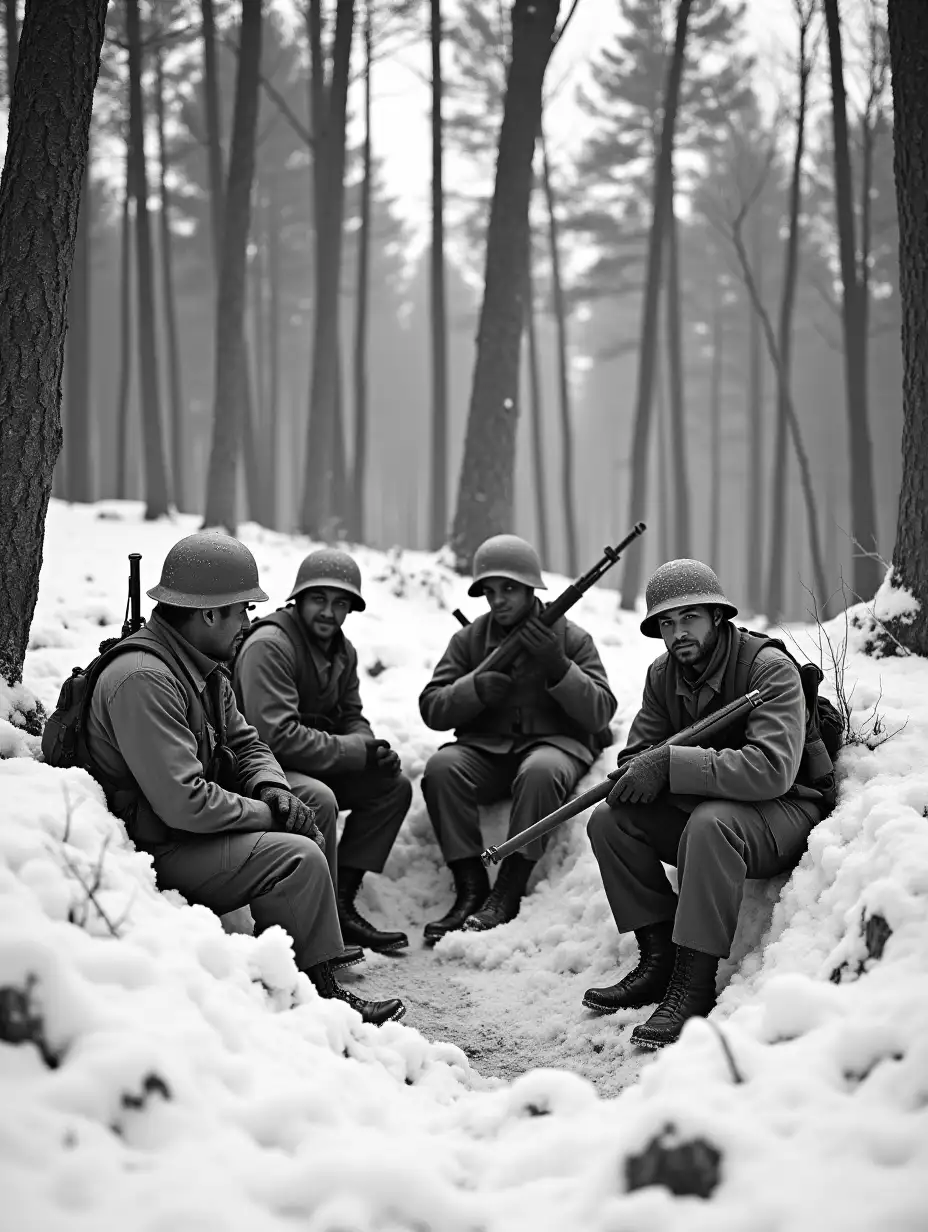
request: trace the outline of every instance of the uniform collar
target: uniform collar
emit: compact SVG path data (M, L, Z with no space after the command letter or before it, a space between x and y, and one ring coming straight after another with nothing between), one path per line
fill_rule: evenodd
M725 621L721 630L718 642L708 664L700 676L692 681L688 680L677 662L677 682L676 693L685 697L698 698L703 689L707 688L717 695L722 692L725 673L732 645L732 629L730 621Z
M182 664L187 670L198 692L202 693L206 686L207 678L221 666L218 662L201 652L156 613L152 613L148 624L179 658Z

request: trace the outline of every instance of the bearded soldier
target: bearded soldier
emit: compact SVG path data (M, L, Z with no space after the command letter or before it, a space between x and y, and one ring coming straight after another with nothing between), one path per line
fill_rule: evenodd
M137 847L151 854L159 888L174 890L222 915L249 905L257 934L276 923L291 936L297 967L306 972L322 996L341 999L360 1012L364 1021L379 1024L406 1012L400 1000L362 1001L336 983L331 968L344 954L334 889L322 849L324 841L311 809L293 795L280 764L239 712L225 668L250 624L248 613L255 602L266 600L251 551L236 539L216 532L198 532L173 545L165 558L160 583L146 593L157 602L147 627L120 642L121 653L104 666L92 694L86 736L94 774Z
M632 1033L633 1042L652 1049L676 1040L687 1018L707 1015L715 1003L717 964L730 953L746 878L768 878L793 867L805 849L810 830L821 817L824 797L805 757L806 705L798 667L787 653L731 623L738 611L724 595L715 572L697 560L681 559L662 565L648 581L643 635L662 639L667 649L648 669L642 703L614 772L615 787L589 820L588 831L618 931L635 931L640 957L635 968L615 985L586 991L583 1004L602 1014L660 1002L652 1016ZM759 690L764 700L740 726L726 728L708 747L650 747L750 690ZM661 863L677 865L679 892L674 894Z
M539 619L543 608L534 591L544 588L538 556L530 543L505 533L488 539L476 551L470 596L485 596L491 611L455 633L418 702L426 725L436 730L455 729L455 741L441 747L427 762L422 788L432 825L454 878L456 898L446 916L425 926L425 942L434 943L448 932L462 928L483 931L515 918L532 870L544 851L541 839L503 860L492 892L482 860L478 806L512 795L509 836L518 834L561 803L597 755L617 705L591 635L564 617L549 628ZM480 671L480 664L506 635L518 636L523 650L510 672Z
M342 932L347 944L384 953L407 947L408 939L403 932L379 929L360 914L354 902L365 874L381 872L411 803L411 783L402 773L399 756L385 739L376 737L362 710L355 648L342 631L349 612L365 610L359 565L344 551L325 548L312 552L303 559L285 607L256 622L237 657L234 670L235 692L243 712L277 757L295 794L314 809L325 840ZM336 818L340 808L352 810L336 847Z

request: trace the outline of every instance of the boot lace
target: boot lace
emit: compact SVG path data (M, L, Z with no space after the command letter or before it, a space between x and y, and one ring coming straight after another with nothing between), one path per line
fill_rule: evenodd
M678 1013L687 994L688 980L692 963L691 953L680 947L677 952L673 971L669 985L657 1012L664 1015L674 1016Z

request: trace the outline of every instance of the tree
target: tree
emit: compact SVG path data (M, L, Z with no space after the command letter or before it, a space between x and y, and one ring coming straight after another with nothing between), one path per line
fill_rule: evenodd
M367 469L368 411L367 382L367 348L369 316L369 282L372 173L371 100L372 39L372 0L367 0L365 8L364 38L365 58L364 83L364 128L360 201L361 210L358 245L355 344L354 365L354 452L351 491L350 533L356 542L364 542L365 504L365 482Z
M17 60L18 42L17 0L4 0L4 19L6 46L7 86L8 97L12 97Z
M0 540L5 548L0 593L0 674L13 684L20 681L38 589L44 528L54 468L62 443L60 415L68 291L76 241L82 185L88 151L91 110L104 36L107 0L88 0L78 8L71 0L27 0L9 120L9 134L0 187L0 421Z
M656 161L652 197L652 213L645 290L640 337L638 383L632 452L632 479L629 501L629 526L637 522L646 497L647 466L652 398L656 356L658 304L661 280L661 260L667 222L670 216L670 195L672 190L674 131L683 72L687 25L693 0L679 0L674 51L668 69L659 154ZM633 610L640 586L641 550L633 546L626 556L621 595L622 609Z
M434 551L442 546L448 534L448 439L447 337L445 272L442 99L443 83L441 56L442 33L440 0L430 0L431 91L432 95L431 130L432 154L430 279L430 313L432 380L432 426L430 484L430 545Z
M891 621L892 633L905 648L928 657L928 555L924 549L928 538L928 262L924 259L928 249L928 92L924 89L928 65L928 7L920 0L889 0L888 7L894 117L894 166L899 220L900 290L902 309L903 396L904 426L902 447L903 468L893 565L895 579L911 592L920 605L914 619Z
M66 385L64 435L65 457L65 493L68 500L87 503L93 499L91 448L90 383L90 358L91 330L90 295L92 192L90 164L90 152L83 181L77 237L68 302L68 329L66 341L65 381Z
M213 432L208 474L204 525L222 527L234 535L236 526L236 489L237 467L242 445L243 413L248 411L241 394L246 377L243 361L243 335L248 236L250 227L259 93L262 21L262 0L242 0L239 54L228 177L225 193L217 308Z
M121 214L120 243L120 305L119 328L119 364L116 401L116 476L115 491L118 499L126 499L128 494L128 448L130 393L132 366L132 281L131 156L127 140L125 181Z
M452 541L458 568L468 569L476 547L488 536L511 528L521 338L525 323L525 301L533 154L541 119L544 75L554 43L559 0L514 0L511 16L512 43L492 205L487 235L485 289L477 335L477 351Z

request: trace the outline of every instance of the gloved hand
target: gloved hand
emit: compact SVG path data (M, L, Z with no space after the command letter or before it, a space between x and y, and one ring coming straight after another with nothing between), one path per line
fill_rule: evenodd
M271 811L272 819L288 832L304 834L315 842L321 851L325 851L325 838L315 822L316 811L288 790L275 786L265 786L259 789L258 797Z
M513 683L511 677L504 673L492 671L485 671L475 674L474 683L478 697L485 707L499 706L507 698Z
M610 807L615 807L620 803L651 803L669 783L671 748L665 744L642 752L606 776L617 783L611 790L606 801Z
M542 667L548 684L554 684L561 680L570 666L570 661L565 652L559 639L537 616L533 615L520 627L519 636L525 649L532 659Z
M400 774L401 766L399 755L391 747L388 741L380 738L366 742L366 754L365 771L375 773L394 776Z

